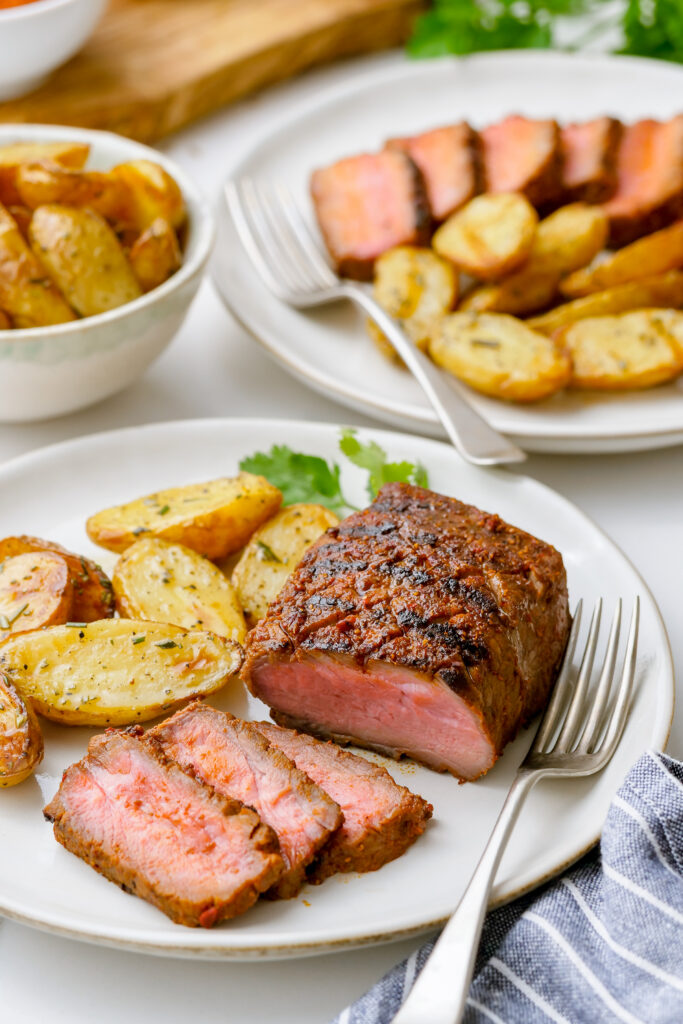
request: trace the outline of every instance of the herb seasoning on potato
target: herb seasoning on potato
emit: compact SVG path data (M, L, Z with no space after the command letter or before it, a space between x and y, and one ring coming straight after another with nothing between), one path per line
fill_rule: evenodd
M35 714L29 703L25 702L8 675L0 670L0 788L13 786L23 781L32 773L43 758L43 737Z

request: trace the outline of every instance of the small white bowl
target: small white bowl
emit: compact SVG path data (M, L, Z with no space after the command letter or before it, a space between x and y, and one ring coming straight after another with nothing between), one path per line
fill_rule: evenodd
M135 159L149 159L160 163L176 180L184 196L188 214L187 238L181 268L160 286L129 303L101 314L62 324L37 328L0 331L0 422L32 421L61 415L92 404L119 391L137 379L170 342L180 326L199 287L214 239L213 217L209 207L194 184L176 164L158 151L112 133L61 126L37 125L0 125L0 145L22 141L73 141L91 144L88 168L106 170L119 163Z
M67 60L79 50L92 32L107 4L107 0L37 0L22 6L0 10L0 101L23 95L35 89L49 73Z

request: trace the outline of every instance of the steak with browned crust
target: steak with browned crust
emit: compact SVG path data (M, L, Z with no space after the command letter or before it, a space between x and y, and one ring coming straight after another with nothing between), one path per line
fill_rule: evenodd
M269 704L278 723L400 756L404 754L464 779L474 779L489 769L506 744L545 704L567 641L569 622L566 576L561 556L553 547L485 512L447 497L408 484L385 484L373 504L327 531L309 550L263 618L249 634L242 676L254 694Z

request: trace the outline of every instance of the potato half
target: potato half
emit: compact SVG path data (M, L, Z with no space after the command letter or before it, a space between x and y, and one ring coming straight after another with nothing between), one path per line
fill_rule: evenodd
M178 229L186 220L186 209L182 193L177 183L160 164L144 159L119 164L111 170L112 176L124 183L129 192L130 212L128 221L140 231L144 230L160 217L166 220L173 228Z
M0 204L0 309L11 317L14 326L18 328L41 327L75 320L75 315L52 282L43 265L32 252L14 219L4 207Z
M82 168L88 158L90 147L86 144L71 142L57 142L49 143L25 142L0 146L0 202L6 205L20 203L20 197L16 187L16 179L20 167L27 163L46 162L76 169Z
M181 266L181 255L175 231L167 221L160 217L155 219L149 227L139 235L131 247L128 256L133 271L143 291L147 292L160 285Z
M594 266L576 270L561 283L561 291L569 298L579 297L654 275L660 274L683 266L683 220L622 248Z
M118 561L112 579L118 612L124 617L172 623L187 628L205 629L241 643L245 640L247 631L241 607L234 588L229 580L212 562L183 545L171 543L157 538L145 538L131 545Z
M125 222L129 215L130 203L128 188L121 180L107 172L74 170L53 163L26 163L17 170L16 187L22 204L34 211L40 206L56 204L93 210L112 223Z
M512 193L498 193L478 196L449 218L435 233L431 243L436 252L473 276L485 280L495 280L514 270L528 258L538 223L538 216L534 208L524 196Z
M104 510L90 517L85 525L88 535L96 544L116 552L122 552L145 534L183 544L210 559L219 559L241 548L255 530L277 511L282 501L282 493L263 477L241 472L238 476L163 490L131 502Z
M566 354L548 338L531 330L521 321L503 314L454 313L444 318L431 340L429 351L435 362L475 389L498 398L520 402L530 402L550 396L565 386L571 378L571 364Z
M241 665L242 653L240 645L205 631L188 631L173 625L123 619L108 619L80 626L57 626L9 638L0 647L0 668L11 676L25 699L30 700L38 714L61 724L98 726L121 725L144 721L175 709L194 697L210 694L223 687Z
M30 705L25 702L6 673L0 671L0 788L12 786L24 781L35 769L42 759L44 750L42 734L35 714Z
M48 552L32 552L5 559L0 566L0 640L13 635L39 629L51 625L64 623L69 619L72 607L73 585L66 561L59 554Z
M269 604L276 596L309 547L329 528L339 522L337 516L325 507L315 504L300 503L291 505L281 510L255 533L245 548L233 572L232 578L241 604L250 622L254 622L264 615Z

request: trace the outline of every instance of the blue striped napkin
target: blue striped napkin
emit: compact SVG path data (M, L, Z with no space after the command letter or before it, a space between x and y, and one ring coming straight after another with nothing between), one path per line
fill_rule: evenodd
M683 764L660 753L647 752L633 766L610 806L600 845L567 875L487 916L463 1024L683 1024ZM433 940L391 971L367 993L338 1017L333 1024L389 1024L433 948Z

